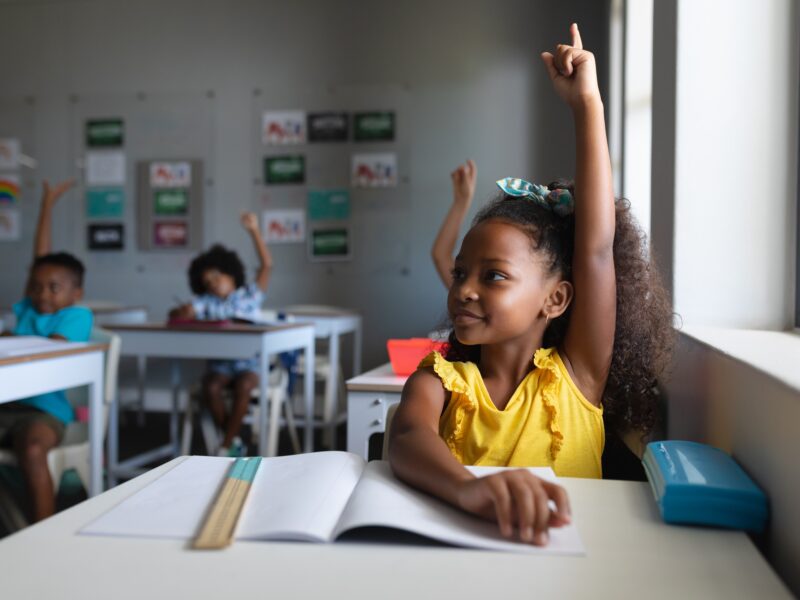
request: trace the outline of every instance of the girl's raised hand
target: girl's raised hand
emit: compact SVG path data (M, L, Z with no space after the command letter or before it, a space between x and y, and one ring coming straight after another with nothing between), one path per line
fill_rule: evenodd
M241 224L245 230L251 233L258 231L258 218L254 213L250 212L246 212L241 215Z
M523 469L502 471L495 474L466 481L459 488L457 494L458 505L466 511L498 522L502 536L512 538L515 525L518 529L520 541L542 546L548 544L548 527L559 527L570 523L570 512L568 498L565 490L560 486L537 477ZM551 510L549 504L551 500L556 504L556 511Z
M451 177L453 188L454 203L469 206L474 195L477 175L477 169L474 160L468 160L466 163L461 165L451 173Z
M595 60L591 52L584 50L577 24L573 23L570 27L572 45L559 44L556 48L555 53L543 52L541 56L556 91L563 100L573 109L588 101L600 100L600 95L597 79Z

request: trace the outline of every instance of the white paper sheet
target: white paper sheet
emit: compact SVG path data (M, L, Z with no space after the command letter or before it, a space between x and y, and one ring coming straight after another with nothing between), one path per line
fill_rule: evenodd
M21 237L21 219L19 210L11 208L0 208L0 241L18 241Z
M356 455L342 452L327 452L273 458L263 460L250 491L235 539L291 539L329 541L337 520L360 476L365 461ZM189 539L195 536L207 511L220 489L234 459L215 457L192 456L82 529L81 534Z
M19 139L13 138L0 138L0 170L15 170L19 168L20 160L21 147Z
M42 337L32 336L11 336L0 338L0 359L5 358L9 358L27 355L44 353L85 346L85 342L66 342Z
M585 550L574 523L565 527L549 529L549 545L540 547L507 540L501 536L497 524L474 517L449 505L399 482L392 474L388 463L384 461L374 461L368 464L337 528L337 534L356 527L373 526L393 527L459 546L539 554L585 554ZM550 468L531 468L532 472L538 476L553 481L558 481ZM500 470L496 468L470 467L477 476L484 476Z
M97 185L124 185L126 180L126 172L125 153L117 151L99 151L86 153L85 168L85 174L86 184L90 186Z

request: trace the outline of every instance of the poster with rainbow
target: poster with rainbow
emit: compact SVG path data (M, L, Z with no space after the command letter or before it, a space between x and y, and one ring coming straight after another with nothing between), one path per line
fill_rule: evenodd
M21 189L19 176L11 174L0 174L0 205L8 205L15 204L20 198Z

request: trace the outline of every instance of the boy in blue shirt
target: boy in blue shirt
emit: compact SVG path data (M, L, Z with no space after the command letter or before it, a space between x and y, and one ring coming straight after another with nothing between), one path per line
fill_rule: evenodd
M37 225L34 247L34 261L30 271L24 299L13 306L17 321L12 335L33 335L68 341L88 341L92 327L92 312L86 308L73 306L82 298L84 267L78 259L67 253L51 253L50 237L53 205L74 183L71 179L51 188L46 181L43 185L42 206ZM0 445L13 448L24 477L31 501L31 518L35 522L53 514L55 510L55 490L47 464L47 453L61 442L67 424L74 420L74 412L62 390L0 405Z

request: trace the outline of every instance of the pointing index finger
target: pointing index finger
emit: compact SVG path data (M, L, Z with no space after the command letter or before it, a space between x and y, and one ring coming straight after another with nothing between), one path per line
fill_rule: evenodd
M583 49L582 41L578 27L577 23L572 23L570 29L572 37L572 46L578 49Z

